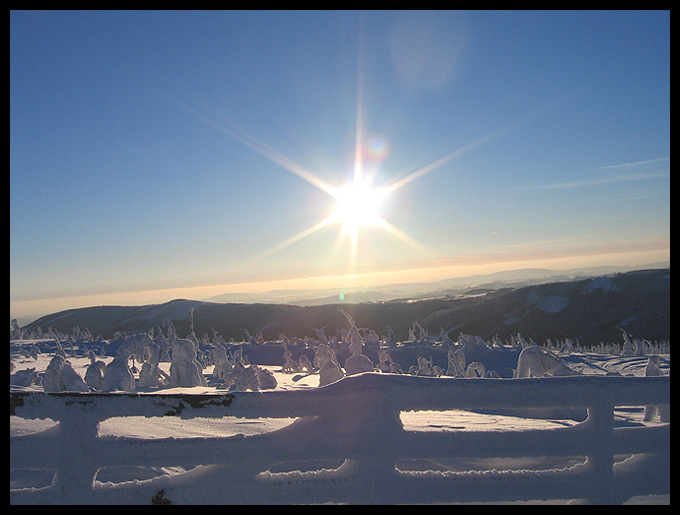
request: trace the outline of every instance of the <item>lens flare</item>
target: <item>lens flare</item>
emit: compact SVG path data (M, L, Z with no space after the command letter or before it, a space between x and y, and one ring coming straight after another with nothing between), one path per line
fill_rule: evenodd
M366 150L366 156L367 160L373 163L380 163L384 161L389 154L390 148L389 142L387 138L383 136L373 136L369 141Z

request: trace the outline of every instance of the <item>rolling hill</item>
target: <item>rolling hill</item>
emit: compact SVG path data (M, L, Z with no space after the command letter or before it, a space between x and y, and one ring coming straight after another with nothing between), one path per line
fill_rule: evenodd
M432 335L438 335L443 328L453 339L461 332L488 338L496 335L506 341L517 332L540 343L549 338L556 340L571 339L585 345L596 345L601 342L621 342L621 328L634 337L670 341L670 268L619 273L574 280L567 280L519 287L501 286L497 288L480 287L461 293L430 298L353 303L342 303L343 308L354 317L358 326L373 329L380 335L386 334L385 326L389 324L399 340L407 340L409 330L416 321ZM314 328L324 328L326 335L339 334L340 329L347 328L347 321L337 310L338 303L305 306L275 303L224 303L177 299L163 304L140 306L98 306L64 311L42 317L27 326L30 331L40 326L44 331L50 327L67 335L76 326L89 329L92 334L111 339L114 332L135 333L161 326L166 319L172 321L180 337L190 332L190 314L193 307L194 332L197 336L218 333L226 340L243 341L246 329L253 336L260 332L266 340L276 339L281 332L290 337L315 336Z

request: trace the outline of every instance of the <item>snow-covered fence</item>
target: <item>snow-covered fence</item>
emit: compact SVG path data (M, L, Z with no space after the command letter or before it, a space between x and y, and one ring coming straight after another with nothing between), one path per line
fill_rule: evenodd
M635 495L669 493L670 433L670 423L643 427L614 428L614 406L670 405L670 377L589 376L515 379L471 379L419 377L370 373L349 377L323 388L294 391L241 392L221 395L141 394L10 393L10 415L28 418L50 418L60 422L50 430L10 439L10 469L56 469L52 484L46 488L11 490L10 503L150 503L152 499L177 503L410 503L499 501L542 499L588 499L598 503L620 502ZM464 409L506 410L514 408L587 408L588 416L584 422L555 429L499 431L406 431L399 414L410 411ZM276 431L248 436L241 435L215 438L169 438L141 439L98 435L98 424L109 416L184 417L296 418L293 423ZM405 470L398 465L406 460L428 460L466 458L584 457L583 463L556 470L500 470L455 472ZM189 472L121 483L102 483L95 479L100 467L184 467ZM308 464L335 462L341 466L315 469ZM615 464L614 456L631 454L631 458ZM288 472L276 472L282 463L289 463Z

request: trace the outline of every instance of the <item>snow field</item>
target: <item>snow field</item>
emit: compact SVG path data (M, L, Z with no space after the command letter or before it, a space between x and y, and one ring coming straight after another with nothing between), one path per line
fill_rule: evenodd
M320 375L283 373L281 366L261 365L277 379L274 391L236 393L239 398L269 398L270 392L296 412L296 416L221 416L217 418L192 418L101 415L97 428L98 437L128 443L133 464L100 467L93 488L79 495L83 503L142 503L162 491L160 499L180 503L224 503L224 482L229 478L232 502L283 503L350 502L360 503L485 502L563 502L580 498L584 473L598 486L587 452L572 456L552 451L536 456L536 439L516 436L518 431L527 432L574 429L568 439L577 441L584 422L571 410L556 410L554 406L572 406L573 394L553 390L551 400L538 414L535 400L523 400L500 390L494 395L515 407L511 412L496 401L483 411L473 402L464 409L455 408L458 399L443 403L448 393L433 384L446 384L447 378L402 376L395 374L368 374L369 380L357 375L319 390ZM563 363L580 376L624 375L643 377L649 357L570 352L559 354ZM669 444L666 452L652 455L629 453L611 458L617 471L631 470L634 478L642 469L658 483L669 477ZM309 394L354 384L343 401L321 413L341 412L345 417L332 416L314 423L298 416L306 401L296 393ZM239 466L223 463L205 465L181 458L183 442L194 441L191 453L214 454L218 441L245 442L250 453L233 455ZM11 488L43 487L37 498L54 504L65 500L51 488L51 473L28 468L11 469ZM613 412L613 425L620 429L670 426L656 420L644 421L642 404L620 407ZM15 437L48 434L57 422L10 416L11 452ZM166 448L181 457L173 463L140 462L133 458L146 455L144 442L170 441L178 441ZM386 389L399 391L380 398L389 405L381 408L398 413L398 420L373 416L376 406L366 399L378 391L370 378L377 375L389 380ZM163 388L156 394L222 394L225 390L211 386ZM51 357L23 358L13 355L14 371L34 367L43 373ZM497 349L484 361L501 370L500 363L508 359L505 368L516 368L518 355ZM519 380L461 379L471 386L484 384L513 385ZM82 378L91 361L81 356L68 359ZM669 502L669 495L645 496L631 502ZM281 452L278 446L258 444L271 438L298 450ZM342 451L357 445L370 460L361 460L361 452L346 459ZM660 374L670 374L670 355L660 356ZM383 467L375 444L391 451ZM13 493L11 502L32 502L33 496ZM442 443L442 452L434 451L427 435ZM11 390L40 391L39 385ZM498 443L509 437L510 452ZM170 363L161 361L160 367L170 374ZM619 476L617 491L629 484ZM582 386L595 392L597 386L584 381ZM414 435L412 440L402 440L403 432ZM636 442L632 447L645 448L645 442ZM208 377L213 371L209 366L202 373ZM397 406L384 400L398 398ZM387 482L376 481L374 477L387 477ZM114 359L103 355L101 359L109 363ZM555 483L562 485L562 491L555 491ZM499 481L503 488L489 487Z

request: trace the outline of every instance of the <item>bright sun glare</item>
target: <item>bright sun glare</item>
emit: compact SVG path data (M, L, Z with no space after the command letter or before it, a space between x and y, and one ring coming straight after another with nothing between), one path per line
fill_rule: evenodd
M353 235L357 233L359 229L368 226L372 226L379 225L381 220L378 214L380 205L385 196L383 191L378 189L373 189L367 181L357 181L340 189L333 195L337 202L336 209L332 217L333 221L343 224L343 229Z
M376 228L389 234L425 255L432 255L429 250L383 218L379 213L382 202L396 190L450 161L471 148L480 144L489 138L482 138L462 147L384 187L374 189L370 180L363 176L363 157L365 141L363 137L361 73L359 73L357 92L356 133L354 181L342 187L332 186L313 173L306 170L284 155L227 120L213 118L200 111L182 103L180 105L204 121L326 193L335 201L335 210L326 218L256 256L248 262L251 264L275 253L311 235L334 225L342 225L343 232L349 236L351 252L351 264L355 263L358 250L359 233L368 228ZM379 150L385 153L385 146L380 146Z

